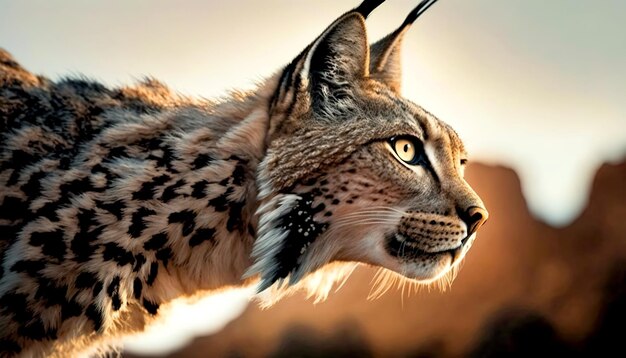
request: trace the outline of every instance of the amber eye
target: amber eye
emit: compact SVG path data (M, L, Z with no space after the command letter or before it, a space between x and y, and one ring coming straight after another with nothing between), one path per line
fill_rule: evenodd
M428 160L424 152L424 148L422 142L417 138L410 136L404 136L400 137L394 137L389 139L388 142L400 160L410 165L424 165L428 166Z
M416 150L415 146L411 140L405 139L399 139L394 142L394 149L399 158L404 161L408 163L412 163L415 158Z

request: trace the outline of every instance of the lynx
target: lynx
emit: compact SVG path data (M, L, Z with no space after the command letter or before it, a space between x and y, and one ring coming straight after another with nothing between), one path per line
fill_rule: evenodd
M135 86L111 89L82 77L55 81L26 72L6 51L0 53L0 356L69 356L99 346L105 350L122 335L140 331L159 314L159 307L181 297L210 294L230 287L254 285L274 299L303 286L321 298L358 263L377 266L413 282L432 282L452 271L464 257L488 215L480 199L463 178L467 154L455 130L401 95L400 57L402 38L411 24L436 1L422 1L395 32L369 46L364 18L383 1L367 1L339 17L290 63L251 92L235 92L220 101L199 100L178 95L156 80L148 79Z

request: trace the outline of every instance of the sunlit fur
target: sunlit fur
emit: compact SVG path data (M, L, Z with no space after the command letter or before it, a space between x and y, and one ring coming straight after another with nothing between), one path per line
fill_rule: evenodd
M0 255L0 356L64 357L80 352L102 353L128 333L139 332L180 299L216 293L232 287L256 285L262 305L267 306L301 288L317 303L343 284L359 262L381 268L369 297L376 298L395 285L409 294L422 285L448 288L475 237L472 232L488 218L481 200L462 177L467 154L459 137L447 124L400 95L400 47L409 22L379 42L369 45L363 15L358 8L339 17L293 61L250 92L233 92L217 101L186 98L151 78L131 87L111 88L82 78L53 81L27 72L8 53L0 50ZM420 145L421 161L411 164L400 159L388 142L398 136L409 136Z

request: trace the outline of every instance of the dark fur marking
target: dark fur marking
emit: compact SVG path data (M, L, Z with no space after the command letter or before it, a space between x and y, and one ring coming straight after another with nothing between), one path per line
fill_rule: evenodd
M118 146L120 147L115 147L111 149L106 157L107 161L109 161L116 158L128 157L127 149L126 147Z
M85 316L92 321L94 325L94 329L96 332L100 331L103 325L103 318L102 313L97 307L95 303L93 303L89 305L85 311Z
M228 196L232 195L233 190L230 186L223 194L215 198L208 201L208 205L214 207L215 211L218 212L223 212L227 210L228 208Z
M102 281L98 281L94 284L93 289L93 297L94 297L98 296L101 291L102 291L103 287L103 283Z
M32 319L33 315L28 306L28 297L26 294L10 292L1 297L0 298L0 307L6 308L6 312L10 312L13 314L15 321L20 322L26 322Z
M199 169L207 166L215 159L210 156L206 154L199 154L194 160L192 164L193 165L193 169Z
M111 242L108 243L104 244L104 249L102 255L104 261L109 261L113 260L120 266L124 266L128 264L135 264L135 259L132 253L126 250L118 244Z
M96 220L96 215L95 210L91 209L82 209L78 212L77 216L80 232L88 232L91 226L96 226L99 224Z
M324 210L322 203L316 207L311 207L314 197L307 193L302 195L296 206L291 211L284 215L279 220L279 225L288 231L288 235L283 242L283 246L277 254L275 258L280 266L271 278L272 283L280 278L285 278L298 267L298 259L301 255L301 251L309 245L327 228L328 224L315 222L313 218L318 213Z
M146 227L144 220L145 217L153 215L156 215L156 211L142 207L132 214L132 220L131 218L132 223L129 227L128 232L132 237L136 238L141 236L141 234Z
M56 329L49 328L48 330L45 329L42 320L35 320L27 324L18 328L18 334L24 337L34 340L42 340L46 339L49 340L57 338Z
M70 249L74 253L76 262L85 262L89 260L94 254L97 247L91 244L96 239L97 239L104 229L104 226L100 226L92 231L88 232L81 231L76 234L70 244Z
M158 263L156 262L152 262L150 266L150 269L146 282L150 287L154 282L158 274Z
M41 278L37 280L38 284L38 287L34 297L37 300L45 300L45 307L50 307L56 305L61 305L66 302L66 296L68 288L66 285L62 285L58 286L53 283L50 279L46 278Z
M13 150L9 161L7 164L8 167L14 169L12 173L7 182L7 186L11 186L16 184L19 178L19 175L24 168L29 165L36 161L36 157L32 155L21 150Z
M229 214L226 227L229 232L233 232L236 228L240 233L244 231L244 224L242 218L242 211L245 206L245 202L230 202Z
M176 193L176 190L181 187L185 185L186 183L184 179L180 179L175 183L165 188L161 197L161 200L166 203L172 199L178 196L180 196L180 194Z
M146 250L157 250L161 248L167 243L168 239L168 237L166 233L160 233L153 235L149 240L144 243L143 248Z
M193 184L192 187L193 190L191 195L195 198L200 199L205 197L206 196L205 191L206 187L208 186L209 182L205 180L201 180Z
M243 164L237 164L232 174L233 184L239 186L243 185L242 184L245 180L247 170L246 169Z
M25 273L32 277L38 277L41 270L46 266L45 262L41 261L27 260L19 260L11 267L11 271Z
M29 242L33 246L42 247L42 253L48 256L55 258L60 261L63 260L67 250L67 247L63 237L63 230L58 230L51 232L36 232L32 233Z
M193 211L189 210L182 210L182 211L171 213L168 217L168 223L172 224L173 223L182 223L182 233L184 237L192 233L195 227L195 221L196 215Z
M10 220L10 221L22 219L27 216L28 212L28 204L20 199L16 197L10 196L6 196L3 201L2 205L0 205L0 217Z
M213 244L215 242L214 237L216 230L212 228L201 228L197 230L196 231L189 241L189 246L194 247L199 245L205 241L209 241Z
M38 171L30 176L29 180L23 185L19 188L24 192L24 194L28 197L32 199L39 197L41 194L42 187L41 184L41 180L46 177L46 173L42 171Z
M156 303L151 301L144 298L143 301L143 305L147 312L151 314L152 315L156 315L158 311L159 308L159 304Z
M139 299L141 297L142 291L143 286L141 281L138 277L134 279L133 284L133 294L135 298L135 299Z
M66 183L60 185L59 189L61 193L60 195L62 199L59 201L66 201L62 198L69 198L69 194L78 195L87 192L93 191L98 192L103 191L103 188L96 188L92 185L89 177L85 177L80 179L76 179Z
M98 207L103 209L109 212L115 216L118 220L122 220L123 214L123 209L125 208L125 204L120 200L119 200L112 203L107 203L100 201L96 201L97 207Z
M173 255L172 249L169 246L158 251L157 252L155 256L157 260L159 260L163 262L164 267L167 267L169 261Z
M2 339L4 340L0 340L0 352L3 352L11 354L18 354L20 353L22 349L20 345L14 341L6 339Z
M77 317L81 315L83 311L83 307L77 302L73 299L72 299L63 303L61 307L61 316L63 321L64 321L72 317Z
M154 192L155 188L164 184L172 178L167 175L163 174L154 178L153 180L148 182L144 182L139 190L139 191L133 193L132 198L135 200L148 200L154 198Z
M144 264L145 264L146 260L145 256L142 254L140 253L135 256L135 263L133 268L133 272L138 272Z
M112 307L114 311L118 311L121 307L122 303L119 294L120 278L119 276L115 276L107 288L107 295L111 298L112 306Z

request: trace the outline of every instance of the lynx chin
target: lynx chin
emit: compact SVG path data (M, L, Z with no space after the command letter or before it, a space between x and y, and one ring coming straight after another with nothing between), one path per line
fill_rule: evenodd
M112 89L81 77L54 81L27 72L6 51L0 51L0 357L68 357L86 351L102 353L113 347L122 335L143 330L159 313L159 307L177 298L210 294L229 287L255 285L272 301L302 287L320 300L359 263L381 267L384 282L401 277L412 282L428 283L446 276L463 259L488 215L481 200L463 178L467 155L460 139L451 127L400 95L400 59L402 39L411 24L436 1L423 0L393 33L369 45L364 20L383 0L368 0L338 18L289 63L250 92L235 92L218 101L197 100L176 94L152 78L133 86Z

